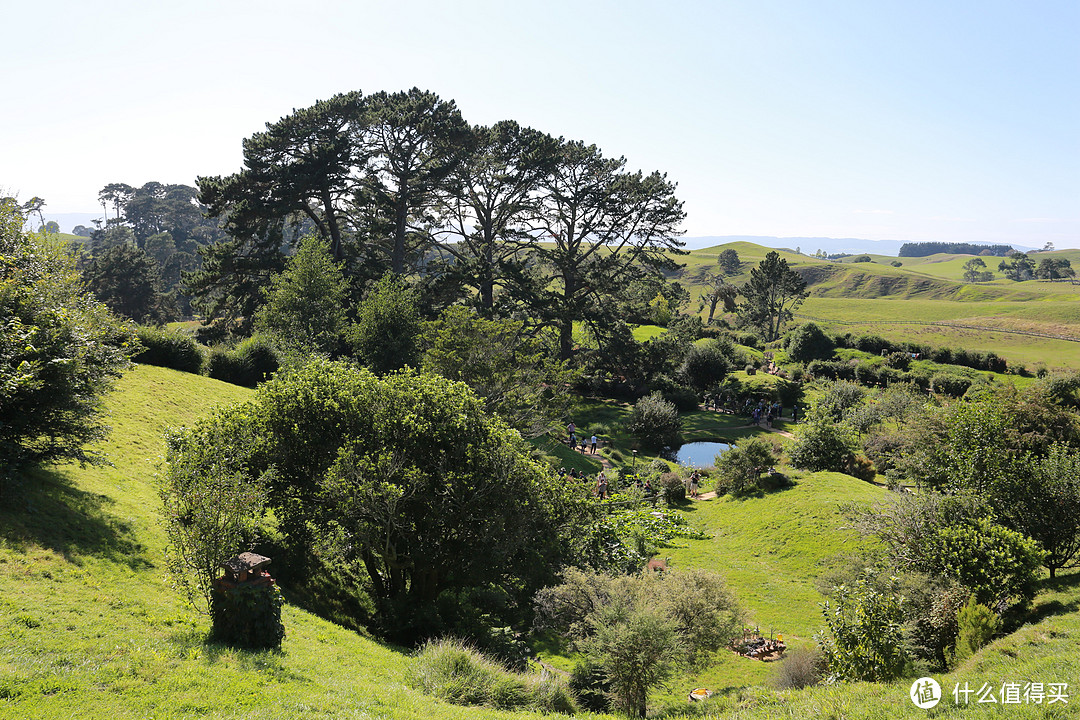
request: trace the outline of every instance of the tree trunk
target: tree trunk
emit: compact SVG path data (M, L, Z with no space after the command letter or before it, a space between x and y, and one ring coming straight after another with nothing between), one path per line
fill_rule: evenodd
M324 187L322 191L322 198L327 224L331 238L331 246L330 250L335 262L339 262L344 258L341 234L328 187Z
M405 267L406 237L408 202L406 179L399 179L399 192L396 205L395 230L392 257L392 271L397 275L404 275Z

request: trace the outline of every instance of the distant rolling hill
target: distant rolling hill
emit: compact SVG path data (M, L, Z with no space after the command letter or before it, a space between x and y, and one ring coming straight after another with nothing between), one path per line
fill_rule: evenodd
M913 258L874 254L869 262L853 262L854 256L832 261L782 249L776 251L806 280L810 296L798 311L802 319L816 318L831 332L874 333L929 344L996 352L1016 364L1080 369L1080 343L1054 337L1080 339L1080 286L1067 282L1032 281L1016 282L1004 279L997 270L1000 258L983 258L995 277L990 283L964 283L961 278L963 264L974 256L942 254ZM718 255L725 249L735 249L742 262L742 273L727 279L738 286L748 280L750 272L773 248L741 240L697 249L677 259L685 267L672 276L689 289L695 302L704 289L703 278L715 272ZM1060 250L1044 256L1067 258L1080 271L1080 250ZM1045 254L1033 255L1036 261Z

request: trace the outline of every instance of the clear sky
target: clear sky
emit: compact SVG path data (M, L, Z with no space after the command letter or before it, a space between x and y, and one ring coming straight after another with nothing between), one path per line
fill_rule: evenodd
M95 195L107 182L194 184L197 175L228 174L241 168L241 141L283 115L339 92L423 88L456 101L467 121L485 124L508 118L553 134L595 143L609 155L625 155L630 169L661 170L679 184L688 235L832 236L908 241L945 240L1080 248L1080 0L716 0L711 2L406 0L150 2L37 0L6 4L0 57L6 80L0 105L0 187L25 199L41 195L51 213L100 211Z

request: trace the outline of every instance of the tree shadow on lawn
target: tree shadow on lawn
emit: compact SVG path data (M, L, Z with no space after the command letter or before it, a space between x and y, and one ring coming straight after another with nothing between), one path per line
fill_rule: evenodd
M233 647L216 639L210 631L191 628L171 635L169 639L178 649L181 655L191 658L190 651L198 651L198 660L208 667L224 663L232 664L247 672L255 672L281 682L287 681L310 682L310 678L287 667L283 661L287 654L281 649L270 649L256 650ZM208 624L210 619L204 616Z
M36 467L23 474L20 481L10 483L6 488L0 515L0 540L9 547L25 553L34 544L55 551L69 562L78 565L83 554L125 564L133 570L153 568L153 564L146 556L146 547L137 541L131 524L112 515L108 510L115 502L106 495L88 492L76 487L62 474L51 468Z
M1042 581L1041 588L1042 592L1065 592L1072 591L1072 597L1063 599L1055 598L1040 601L1037 597L1032 611L1023 617L1024 623L1036 623L1048 617L1076 612L1080 609L1080 572L1076 572L1066 575L1060 575L1053 580L1047 579Z

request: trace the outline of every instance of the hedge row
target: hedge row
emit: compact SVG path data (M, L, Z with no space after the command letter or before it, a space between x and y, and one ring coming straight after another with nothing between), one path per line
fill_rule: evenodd
M806 365L806 370L811 376L853 381L865 386L885 386L897 382L910 382L924 390L959 397L965 394L973 382L970 378L944 373L928 376L924 374L909 372L886 366L875 365L867 362L855 363L844 361L826 361L816 360Z
M853 336L850 332L834 336L837 347L854 349L878 355L885 353L901 352L920 355L920 359L928 359L941 364L948 364L968 367L973 369L1003 373L1007 372L1007 362L992 352L983 352L951 349L947 347L935 347L912 342L894 342L875 335Z
M248 338L232 349L214 347L207 355L192 336L182 332L149 326L139 326L137 333L142 350L131 359L137 363L159 366L196 374L204 371L210 377L234 384L252 387L270 377L281 366L278 353L266 338L259 336Z

